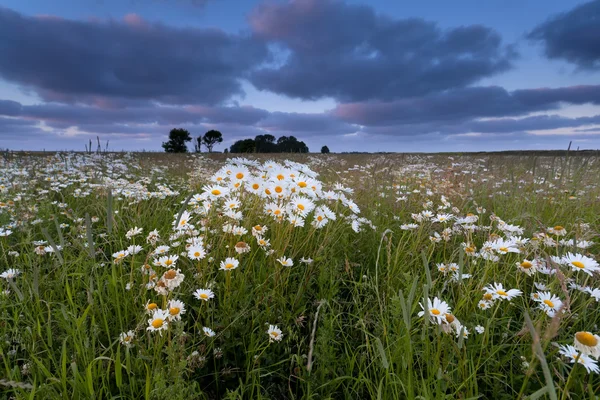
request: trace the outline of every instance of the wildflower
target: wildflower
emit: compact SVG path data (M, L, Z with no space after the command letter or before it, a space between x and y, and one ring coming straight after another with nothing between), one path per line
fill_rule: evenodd
M495 283L489 285L483 289L486 294L491 294L493 299L510 300L521 295L523 292L517 289L504 290L502 283Z
M126 237L127 239L131 239L135 236L142 233L142 228L135 227L131 229L126 233Z
M564 236L567 232L565 228L563 226L557 225L558 226L550 227L547 229L548 233L553 234L557 236Z
M593 272L599 271L600 267L598 263L593 259L584 255L571 253L566 254L561 260L563 264L571 266L573 270L578 271L582 271L586 273L591 276Z
M165 254L169 251L170 247L166 245L163 245L159 246L154 250L152 254L155 255L160 255Z
M134 347L133 346L133 340L135 337L135 332L131 330L129 330L129 331L121 333L119 336L119 340L121 344L128 348Z
M220 265L220 269L222 270L229 271L238 268L239 264L239 261L234 258L230 257L229 257L222 261L221 261Z
M277 341L281 341L283 337L282 331L275 325L269 325L267 332L269 339L270 342Z
M283 266L285 266L289 267L293 266L293 260L290 258L286 258L284 255L276 260L277 261Z
M246 253L250 251L251 250L250 246L246 243L242 241L239 242L235 244L235 251L239 254Z
M181 320L181 315L186 313L184 312L186 312L184 303L178 300L172 300L168 301L167 307L169 314L169 321L174 321Z
M535 259L531 261L526 259L521 262L517 262L516 264L518 269L522 272L523 272L529 276L531 276L537 271L539 266L540 266L540 261L539 261Z
M151 244L154 245L155 245L158 240L159 240L160 236L157 230L155 229L149 233L146 239L146 242Z
M158 309L158 305L156 303L152 302L151 303L149 299L145 306L146 312L151 315L154 311Z
M479 334L483 334L485 332L485 328L480 325L476 325L478 326L475 326L475 331Z
M206 254L206 252L202 245L193 245L188 248L188 257L192 260L199 260L205 258Z
M15 269L11 268L2 273L1 275L0 273L0 278L7 280L10 280L15 278L22 273L21 272L19 269Z
M193 294L197 299L207 301L210 299L214 298L215 296L213 291L209 289L197 289Z
M138 245L132 245L128 247L126 251L130 254L134 255L138 253L143 250L142 246Z
M597 359L600 355L600 337L590 332L580 331L575 334L574 341L574 347L578 350L583 354L591 356Z
M560 310L563 305L563 303L557 295L553 295L549 292L539 292L537 301L540 303L540 307L548 316L552 317Z
M172 268L175 266L179 256L175 255L171 255L169 256L164 256L159 258L158 261L158 265L159 265L166 268Z
M445 315L450 313L451 309L447 303L435 297L432 302L430 299L427 299L427 310L432 321L436 323L441 324L445 321ZM419 318L424 315L426 311L422 311L418 313ZM424 306L420 303L422 309L424 310Z
M175 270L176 269L168 269L163 275L161 279L167 289L173 290L179 286L183 282L185 275L181 273L179 269Z
M300 260L300 262L307 264L311 264L313 263L313 259L309 258L305 258L303 256Z
M158 331L162 336L162 331L168 329L168 324L169 312L165 310L157 309L152 313L152 317L148 321L149 327L146 329L152 332Z
M215 332L212 329L207 327L204 327L202 328L205 335L205 336L209 337L213 337L215 336Z
M568 358L570 363L578 363L584 366L588 373L594 372L599 374L600 370L597 364L593 359L577 350L574 346L570 345L559 345L559 353L564 356Z
M126 250L122 250L117 252L112 255L115 263L118 263L124 259L130 253ZM48 251L47 248L46 251Z
M478 303L478 308L482 310L485 310L490 308L493 304L493 302L492 301L480 300Z

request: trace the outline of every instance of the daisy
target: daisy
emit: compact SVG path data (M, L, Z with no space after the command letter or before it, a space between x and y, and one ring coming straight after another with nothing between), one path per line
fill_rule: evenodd
M181 320L181 315L186 313L184 312L186 312L184 303L178 300L173 299L168 302L167 307L169 314L169 321L174 321Z
M134 227L127 232L126 235L127 238L130 239L137 235L142 233L142 228Z
M188 257L192 260L199 260L205 258L206 254L206 252L202 245L193 245L188 248Z
M208 289L197 289L193 294L197 299L207 301L215 297L214 293L212 290Z
M213 337L215 336L215 332L212 329L207 327L204 327L202 328L205 335L205 336L209 337Z
M450 313L451 309L446 302L439 299L435 297L432 303L431 299L427 299L427 310L432 321L436 323L441 324L445 321L445 315ZM425 309L421 303L419 303L423 310L418 313L419 318L425 314Z
M479 325L478 325L476 326L475 327L475 331L479 334L483 334L485 332L485 328L483 326Z
M270 343L271 342L276 341L281 341L283 337L282 331L275 325L269 325L269 327L266 333L268 334Z
M148 314L151 315L155 312L154 311L158 309L158 305L155 303L148 300L148 301L145 306L145 309Z
M176 288L184 281L185 275L181 273L179 269L175 270L176 269L170 269L164 273L161 280L170 291Z
M229 257L222 261L221 261L220 265L220 269L222 270L229 271L238 268L239 264L239 261L234 258L230 257Z
M563 256L561 260L564 265L571 266L572 270L578 271L582 271L586 273L591 276L593 272L599 271L600 267L597 262L593 259L589 257L580 254L576 254L569 252L567 255Z
M588 373L594 372L599 374L600 369L595 361L587 355L583 354L572 345L559 345L559 353L564 356L568 358L570 363L578 363L584 366Z
M162 336L162 331L168 329L168 323L169 313L167 310L155 309L151 317L148 321L149 327L146 329L153 332L158 331Z
M11 268L0 274L0 278L2 278L6 280L10 280L15 278L16 277L20 274L21 274L21 270Z
M134 255L138 253L143 250L142 246L138 245L132 245L128 247L126 251L130 254Z
M590 332L580 331L575 334L574 343L574 347L578 350L583 354L591 356L597 359L600 355L600 337Z
M235 244L235 251L239 254L247 253L247 252L251 251L251 250L250 246L246 243L242 241L239 242Z
M506 291L501 283L495 283L487 286L483 289L486 294L491 294L493 299L510 300L521 295L522 291L515 289L511 289Z
M537 301L539 302L541 310L545 311L548 316L552 317L560 310L563 305L563 303L559 297L555 295L553 295L549 292L537 292L538 296Z
M523 272L529 276L531 276L536 272L537 272L539 265L540 267L540 263L539 261L535 259L530 261L530 260L525 259L525 260L516 263L517 267L519 271Z
M293 260L290 258L286 258L285 256L281 256L283 257L276 259L282 266L286 266L289 267L293 266Z
M119 340L121 344L128 348L134 347L133 346L133 340L135 337L135 332L131 330L127 331L129 332L124 332L119 335Z
M158 261L158 265L159 265L166 268L170 268L174 267L179 257L180 256L174 255L170 255L172 256L164 256L159 258Z

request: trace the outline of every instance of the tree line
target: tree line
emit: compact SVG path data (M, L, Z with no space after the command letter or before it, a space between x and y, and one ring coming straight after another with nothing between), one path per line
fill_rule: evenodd
M253 139L245 139L236 141L228 150L232 153L308 153L309 149L307 145L293 136L282 136L276 139L273 135L268 134L264 135L258 135ZM161 144L165 152L174 153L184 153L188 151L187 147L187 143L192 141L192 136L188 130L180 128L175 128L170 131L168 141ZM194 139L194 146L195 152L201 152L202 145L211 153L215 145L223 141L222 133L216 130L210 130L203 135L199 136ZM321 148L321 153L330 153L329 149L326 145ZM227 148L224 152L228 152Z

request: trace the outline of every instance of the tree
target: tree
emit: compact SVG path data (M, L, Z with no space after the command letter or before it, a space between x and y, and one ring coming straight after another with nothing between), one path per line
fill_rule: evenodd
M323 146L321 149L321 153L324 154L329 154L330 152L329 148L327 146Z
M162 146L166 152L173 153L184 153L188 152L186 143L192 140L191 134L187 130L180 128L175 128L170 131L169 135L169 139L167 142L163 142Z
M277 152L277 146L275 142L275 136L268 134L264 135L257 135L254 140L255 142L255 151L258 153L268 153Z
M251 153L255 152L256 148L256 144L255 140L251 139L246 139L242 140L239 140L234 143L230 148L230 152L233 153Z
M201 135L197 137L194 144L194 149L196 153L200 153L203 151L201 150L202 144L202 135Z
M223 141L222 135L221 132L215 130L211 130L207 132L206 132L203 138L202 137L202 142L207 149L208 149L209 153L213 151L212 150L215 144L220 143Z
M281 136L277 141L278 152L307 153L309 150L305 143L297 140L294 136Z

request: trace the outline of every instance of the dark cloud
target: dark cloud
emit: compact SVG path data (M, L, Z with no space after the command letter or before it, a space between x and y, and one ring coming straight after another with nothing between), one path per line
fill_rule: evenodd
M552 59L562 59L575 64L579 67L585 69L600 69L600 0L595 0L577 7L568 12L560 14L551 18L537 27L527 35L532 40L541 42L544 47L545 55Z
M292 135L305 134L303 135L314 134L325 134L329 135L344 134L355 132L357 128L350 124L340 120L331 115L325 114L293 113L273 112L265 119L258 124L259 127L270 132L276 132L279 134Z
M21 110L21 104L17 102L9 100L0 100L0 115L11 116L15 116L20 114Z
M469 120L476 118L513 116L524 115L531 112L558 109L562 103L579 104L591 103L600 105L600 85L598 86L578 86L553 89L528 89L509 92L500 87L472 87L431 94L425 96L386 102L377 101L373 102L349 103L341 104L331 111L332 115L351 123L375 126L424 123L433 121L442 122L457 122Z
M515 52L509 47L503 46L499 35L491 29L478 25L442 30L436 24L419 19L396 20L376 13L371 7L351 4L335 0L293 0L286 3L268 3L258 6L251 15L250 22L255 34L270 42L278 43L287 57L280 65L260 69L251 75L251 81L257 88L302 99L315 99L328 96L342 101L387 100L424 94L447 89L465 86L508 69Z
M149 23L135 15L128 15L121 21L75 21L56 18L24 16L0 7L0 77L36 91L44 100L64 102L82 101L88 103L100 102L113 97L119 99L151 99L170 104L192 103L216 104L224 102L233 95L243 93L239 80L253 66L268 59L268 50L263 42L249 36L231 35L217 29L175 28L156 23Z

